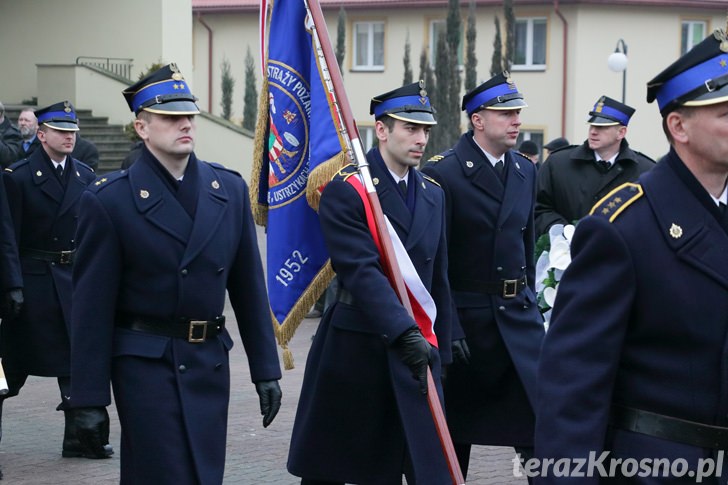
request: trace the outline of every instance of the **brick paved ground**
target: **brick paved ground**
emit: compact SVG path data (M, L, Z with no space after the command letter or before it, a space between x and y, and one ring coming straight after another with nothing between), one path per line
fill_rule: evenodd
M56 379L31 377L19 396L5 402L3 421L3 435L0 447L0 463L5 477L3 483L23 485L98 485L119 483L119 454L107 460L97 460L60 458L63 429L63 414L54 410L59 401ZM285 467L289 441L306 358L311 338L318 323L318 319L305 319L291 344L296 366L292 371L285 371L281 383L283 394L283 405L276 419L267 430L262 427L257 396L250 380L244 353L236 331L233 335L237 343L231 354L233 390L231 398L225 479L225 484L264 484L291 485L299 483L298 479L288 474ZM512 449L497 447L474 447L468 484L526 484L525 478L513 478ZM118 419L113 405L109 410L111 417L111 442L118 454L119 446L119 434ZM231 328L235 328L232 314L228 308L226 314Z

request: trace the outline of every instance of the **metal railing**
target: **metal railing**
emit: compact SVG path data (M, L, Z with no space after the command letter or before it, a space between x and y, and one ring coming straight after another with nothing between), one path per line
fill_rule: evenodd
M76 65L86 65L105 70L115 75L120 76L131 81L131 71L133 59L123 58L96 57L88 56L80 56L76 58Z

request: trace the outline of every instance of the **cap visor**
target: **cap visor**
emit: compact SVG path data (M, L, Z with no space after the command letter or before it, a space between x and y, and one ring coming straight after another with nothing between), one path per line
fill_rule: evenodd
M528 106L524 100L519 98L515 98L501 103L497 103L493 105L485 107L486 109L495 110L510 110L523 108Z
M79 128L77 124L69 122L49 121L42 124L51 128L62 131L79 131Z
M621 123L612 119L600 116L591 116L587 122L588 124L596 126L609 126L620 125Z
M164 103L151 105L142 109L144 111L158 114L179 115L195 115L200 113L200 111L196 104L191 101L184 100L180 101L172 101Z
M418 124L434 125L438 123L434 118L432 114L428 112L416 111L411 112L405 112L391 113L387 115L391 117L403 121Z
M684 106L704 106L708 105L717 104L728 101L728 85L722 87L722 88L712 92L704 94L692 100L683 103Z

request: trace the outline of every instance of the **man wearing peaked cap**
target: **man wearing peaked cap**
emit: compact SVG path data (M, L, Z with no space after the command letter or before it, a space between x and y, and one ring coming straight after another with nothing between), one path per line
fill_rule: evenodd
M405 473L408 483L451 483L450 475L427 403L426 370L430 367L440 396L441 366L450 362L450 340L451 302L446 270L444 195L436 183L416 170L423 155L431 127L437 122L422 82L401 87L372 99L371 106L379 146L368 151L367 159L380 204L411 263L400 267L409 288L420 288L417 299L423 308L437 309L424 320L415 321L403 308L382 269L380 255L369 227L358 172L353 164L342 169L324 188L319 209L320 223L339 286L338 299L323 316L309 354L291 440L288 471L302 478L303 485L358 483L401 483Z
M606 96L600 96L588 114L588 139L581 145L561 149L547 157L538 176L535 222L537 235L548 233L550 227L556 224L571 224L588 214L592 206L609 192L624 183L636 180L640 174L650 170L654 165L654 161L645 155L630 148L626 139L627 127L635 109Z
M726 483L725 451L728 447L728 381L726 377L726 338L728 331L728 214L726 210L728 174L728 40L724 31L716 31L647 83L647 100L657 102L671 149L653 169L607 195L577 227L571 244L572 262L561 280L540 363L536 450L539 459L588 458L609 450L623 462L647 464L636 477L625 466L617 466L609 483ZM579 484L602 483L598 476L579 479ZM550 477L541 483L558 482L560 478ZM652 460L663 459L661 468Z
M280 372L264 278L246 184L238 173L198 159L193 150L196 136L194 117L199 111L188 85L174 63L150 74L122 93L135 117L134 126L144 145L132 167L98 179L83 196L79 218L77 263L74 272L74 302L72 322L72 383L71 400L83 445L92 453L99 453L98 437L102 430L100 417L111 400L109 385L111 381L122 430L121 483L221 483L223 479L230 386L229 351L233 343L222 314L227 291L233 308L239 333L246 348L252 379L259 397L264 428L272 422L281 404Z
M433 158L422 170L442 184L447 200L449 282L457 312L453 319L452 349L454 362L447 372L445 394L448 423L463 474L467 473L472 444L513 446L521 453L529 457L533 438L536 364L544 329L534 293L534 242L533 209L537 168L529 159L514 150L519 134L521 109L528 105L508 73L504 71L463 96L462 108L468 115L471 127L451 150Z
M62 453L64 457L86 456L77 439L72 412L67 408L70 394L70 350L69 331L72 306L72 290L71 277L76 245L75 234L81 194L95 178L93 171L86 165L70 156L75 145L78 122L74 108L68 100L36 110L39 128L37 134L41 148L7 168L2 177L14 226L22 273L22 289L16 289L16 302L23 302L23 311L16 315L6 315L0 327L0 349L10 391L4 398L17 395L30 375L57 377L62 401L57 409L64 411L65 425ZM112 453L107 432L100 436L100 456L105 457ZM108 415L102 415L102 422L108 426Z

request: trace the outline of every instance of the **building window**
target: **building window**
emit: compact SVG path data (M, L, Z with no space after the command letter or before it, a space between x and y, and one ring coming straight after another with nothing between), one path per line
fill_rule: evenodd
M704 39L706 35L707 25L706 21L691 21L682 21L681 38L681 55L684 54Z
M360 124L358 124L358 128L363 149L365 153L367 152L374 146L376 138L374 126L363 126Z
M354 53L353 70L366 70L379 71L384 70L384 22L355 22L353 25L354 36L353 37L353 49Z
M518 18L515 24L515 50L512 68L515 70L543 70L546 66L546 18Z
M430 59L430 63L434 70L437 62L437 48L440 37L447 41L447 27L446 20L438 19L440 20L434 20L430 22L430 40L429 45ZM458 60L458 68L463 69L463 32L461 26L460 37L457 50Z

